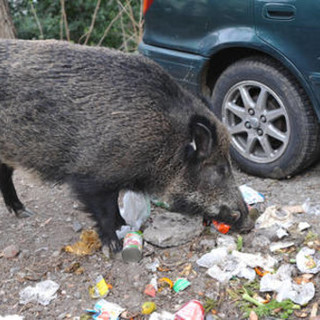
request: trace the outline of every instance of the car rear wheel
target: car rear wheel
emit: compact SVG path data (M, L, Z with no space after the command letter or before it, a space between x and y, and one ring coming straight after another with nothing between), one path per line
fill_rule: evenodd
M240 60L227 68L222 74L217 81L212 94L213 110L227 127L231 135L231 155L241 169L255 175L274 178L284 178L297 173L312 163L318 156L320 138L318 121L307 95L290 73L280 64L269 58L257 56Z

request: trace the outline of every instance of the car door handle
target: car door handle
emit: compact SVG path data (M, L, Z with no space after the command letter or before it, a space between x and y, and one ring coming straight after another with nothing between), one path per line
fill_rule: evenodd
M296 12L296 8L294 5L288 4L274 3L270 4L271 3L264 5L263 10L263 14L264 18L268 19L277 20L293 20L295 17Z

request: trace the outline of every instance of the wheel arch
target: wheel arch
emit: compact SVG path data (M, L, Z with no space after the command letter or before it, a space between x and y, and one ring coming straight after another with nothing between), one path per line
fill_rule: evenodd
M202 93L206 95L211 95L215 84L220 75L232 64L244 58L255 56L267 57L280 64L287 69L287 70L302 88L303 88L310 100L319 122L320 122L320 109L315 107L319 104L310 86L304 77L295 66L292 62L279 53L268 48L270 50L262 50L261 47L256 47L233 45L225 46L225 45L216 49L210 56L210 58L206 66L203 70L202 77Z

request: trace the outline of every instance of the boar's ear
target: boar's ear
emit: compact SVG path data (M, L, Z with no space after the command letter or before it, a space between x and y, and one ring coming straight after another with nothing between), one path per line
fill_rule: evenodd
M212 136L212 131L206 124L199 122L197 122L193 124L191 128L192 132L191 131L192 139L191 146L193 147L195 152L198 159L203 159L208 158L211 154L213 145L213 141L215 137Z

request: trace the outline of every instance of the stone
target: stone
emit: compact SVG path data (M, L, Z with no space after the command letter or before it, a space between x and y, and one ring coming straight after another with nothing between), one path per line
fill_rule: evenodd
M173 212L169 212L164 210L157 210L153 216L151 222L144 231L144 240L154 245L161 247L173 247L178 246L184 244L188 242L194 238L200 235L204 228L202 221L203 220L202 216L182 214Z
M18 246L14 245L11 245L7 247L3 250L3 256L8 259L10 259L14 258L19 254L20 250Z
M80 222L78 221L74 221L72 227L75 232L79 232L82 231L83 228Z

